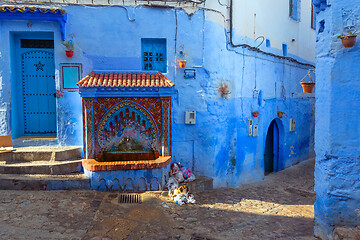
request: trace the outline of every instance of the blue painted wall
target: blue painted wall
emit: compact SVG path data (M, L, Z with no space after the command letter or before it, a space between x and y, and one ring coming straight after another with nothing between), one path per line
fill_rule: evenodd
M54 33L55 47L56 81L59 90L59 63L83 63L84 75L93 70L141 70L141 38L167 38L167 48L168 72L164 74L177 85L173 101L173 159L191 167L197 175L213 176L215 187L228 186L237 186L242 183L260 180L264 177L264 166L263 157L267 131L271 121L277 117L277 110L288 114L279 120L282 126L280 141L280 167L288 167L313 155L314 117L314 94L303 94L299 82L306 73L309 67L242 48L233 48L228 45L228 36L225 28L215 20L222 16L212 11L200 10L190 17L182 10L139 7L126 9L122 7L102 7L62 6L69 13L66 28L66 34L74 34L75 49L74 58L67 58L61 44L59 26L54 23L33 21L29 28L26 21L0 21L1 42L0 51L3 57L0 61L0 79L2 79L3 94L0 99L0 120L2 124L1 133L10 132L11 127L9 122L10 98L7 94L10 90L10 68L9 31L49 31ZM65 92L64 97L57 100L58 140L59 145L82 145L81 101L78 93ZM181 49L186 54L187 68L196 69L196 79L184 79L184 70L178 67L176 62L177 54ZM259 127L259 137L247 136L247 121L251 117ZM196 125L184 125L186 110L197 111ZM220 82L229 85L229 96L223 99L218 92ZM289 118L296 119L296 132L289 132ZM266 51L282 55L281 50L269 48L263 44L260 48ZM259 111L259 117L255 118L250 114L254 111ZM240 35L233 39L243 39Z
M360 72L360 46L358 42L353 48L344 48L337 36L346 33L345 26L352 27L357 33L360 28L358 17L360 13L360 0L350 1L333 0L329 6L325 1L314 1L317 6L317 21L322 22L323 28L317 33L317 52L316 75L317 79L316 104L316 136L315 143L316 157L315 180L315 189L317 196L315 206L315 215L316 221L315 234L324 239L334 239L334 228L340 226L354 227L360 223L360 148L360 131L358 110L360 106L360 84L359 80ZM355 21L346 21L349 17Z

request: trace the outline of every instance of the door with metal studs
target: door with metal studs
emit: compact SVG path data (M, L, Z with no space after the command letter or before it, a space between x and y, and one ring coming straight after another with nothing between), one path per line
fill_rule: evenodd
M22 94L23 100L24 132L25 135L54 135L56 132L56 98L55 77L54 54L53 49L45 47L42 50L41 41L39 42L35 48L22 48L21 61Z

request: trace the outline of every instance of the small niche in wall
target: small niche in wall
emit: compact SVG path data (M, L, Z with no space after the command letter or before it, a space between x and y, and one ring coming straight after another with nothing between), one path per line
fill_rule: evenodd
M324 32L325 26L325 20L321 20L319 23L319 28L318 33L320 33Z
M78 88L76 85L80 80L82 77L82 64L78 63L61 63L60 66L60 82L61 90L64 91L72 92L77 90Z
M288 50L287 44L283 43L282 46L283 56L287 56Z

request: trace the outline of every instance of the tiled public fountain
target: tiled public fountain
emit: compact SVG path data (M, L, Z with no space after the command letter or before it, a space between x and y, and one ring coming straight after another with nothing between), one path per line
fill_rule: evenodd
M174 91L172 82L159 72L128 72L124 73L114 72L97 72L93 71L78 83L79 89L83 104L84 148L84 158L83 163L85 175L91 178L91 188L101 190L135 191L156 190L162 189L165 184L171 160L171 96Z

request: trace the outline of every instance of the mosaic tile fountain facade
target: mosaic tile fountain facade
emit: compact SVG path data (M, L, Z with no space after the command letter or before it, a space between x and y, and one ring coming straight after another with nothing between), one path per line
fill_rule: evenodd
M159 190L164 185L167 171L166 167L171 161L171 96L162 96L158 93L154 94L145 92L162 91L159 89L168 89L174 84L157 84L156 80L144 85L130 85L126 81L126 86L118 85L107 86L103 84L103 78L110 75L98 75L91 73L78 83L83 100L83 116L84 156L83 165L85 169L85 174L91 177L92 183L92 188L103 190L113 189L114 181L116 182L118 190L140 191L147 190ZM141 91L143 96L139 96L136 90ZM95 80L88 76L93 75L97 76Z

